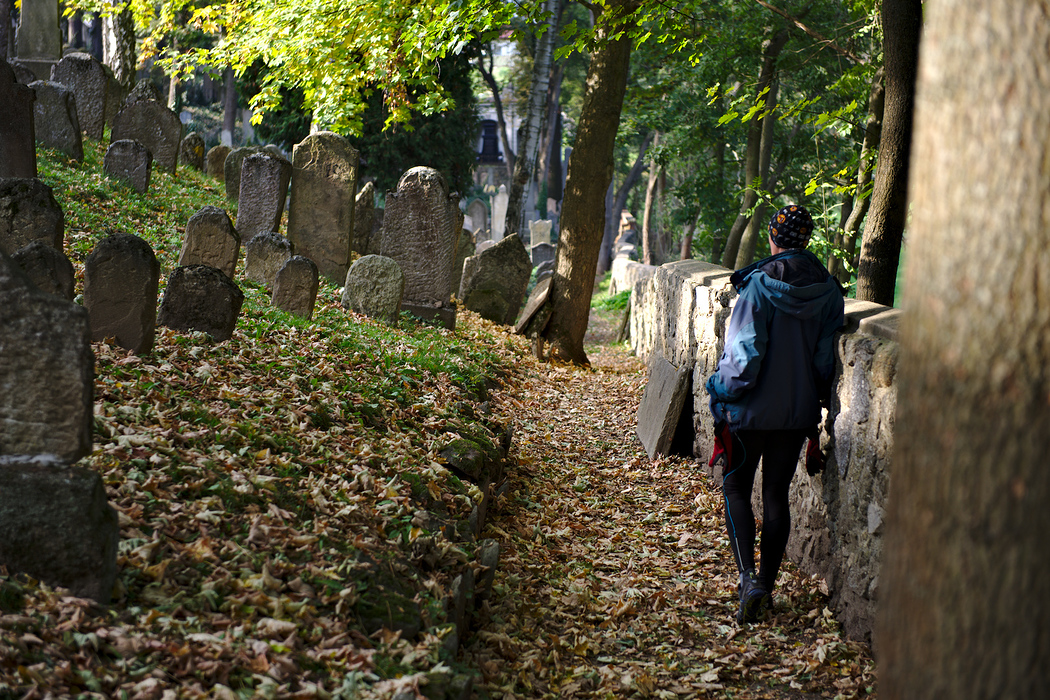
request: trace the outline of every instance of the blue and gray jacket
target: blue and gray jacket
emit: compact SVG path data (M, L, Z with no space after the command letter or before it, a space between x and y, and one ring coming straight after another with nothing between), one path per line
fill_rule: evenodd
M753 264L734 273L731 280L739 295L727 329L724 350L715 373L706 382L711 411L716 421L726 421L732 431L742 430L808 429L817 425L821 417L821 401L829 398L834 367L834 334L842 327L844 320L843 290L815 255L803 249L792 249Z

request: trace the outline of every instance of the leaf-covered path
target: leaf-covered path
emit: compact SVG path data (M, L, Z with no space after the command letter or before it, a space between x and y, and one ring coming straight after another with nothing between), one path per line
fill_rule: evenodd
M735 623L736 591L735 567L723 533L719 491L694 460L648 459L635 434L637 406L644 388L644 371L639 361L616 347L590 346L591 370L535 365L513 399L517 464L507 493L491 517L488 535L499 540L503 548L494 599L485 611L484 626L469 649L484 674L483 688L496 698L685 698L708 697L759 698L870 697L874 690L874 667L868 648L843 640L818 581L804 577L790 564L780 578L772 620L742 628Z

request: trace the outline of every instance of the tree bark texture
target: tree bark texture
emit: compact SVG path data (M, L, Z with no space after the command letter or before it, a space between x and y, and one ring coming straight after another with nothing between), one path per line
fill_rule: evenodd
M111 68L117 81L127 89L135 85L137 60L134 20L130 4L125 3L117 12L109 16L103 17L103 62Z
M544 121L545 129L541 141L536 179L537 183L547 183L547 198L561 199L551 195L549 174L552 166L552 159L556 151L560 150L560 99L561 87L564 77L564 65L554 65L552 69L548 86L547 109L547 114ZM546 212L546 203L542 202L542 211ZM557 137L557 146L554 142Z
M632 44L625 32L613 39L603 15L597 29L599 44L591 58L586 81L586 87L573 150L570 160L551 290L552 316L543 334L550 347L550 359L586 365L590 364L582 345L587 327L599 252L605 228L604 221L605 195L612 178L614 147L627 81ZM638 0L609 0L605 12L632 12L639 6Z
M11 4L10 0L0 0L0 58L6 60L9 54L11 18L10 12L11 10Z
M903 233L907 218L907 191L914 103L914 95L922 17L922 0L882 0L886 86L883 128L871 204L868 213L858 271L857 299L893 306Z
M774 77L765 100L765 108L769 113L761 119L762 128L758 175L763 190L772 191L776 185L770 181L770 168L776 124L778 120L774 113L778 102L779 81ZM755 209L741 238L735 265L737 269L745 267L753 261L758 241L768 229L767 224L770 208L765 200L756 200Z
M615 190L615 194L605 211L605 230L601 246L597 272L603 274L611 269L613 243L617 237L621 213L625 207L630 192L638 181L644 168L645 156L656 132L649 132L642 141L635 161L621 186Z
M231 66L224 71L224 89L223 132L228 133L232 143L233 136L236 123L237 109L236 75L234 70Z
M658 240L657 228L654 224L654 204L661 166L653 158L650 162L642 226L642 263L648 265L656 265L662 256ZM652 142L654 146L658 146L660 135L657 131Z
M926 0L927 23L917 95L913 215L904 288L894 461L888 503L876 641L880 698L1031 698L1044 696L1050 685L1050 568L1046 540L1050 527L1050 400L1050 120L1050 73L1046 69L1050 32L1050 9L1044 1L1028 0L1003 5L992 0Z

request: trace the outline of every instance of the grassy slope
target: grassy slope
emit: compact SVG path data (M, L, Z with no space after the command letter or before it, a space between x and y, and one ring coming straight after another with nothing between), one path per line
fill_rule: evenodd
M314 320L304 321L270 307L266 290L237 275L246 299L234 338L216 345L202 334L179 334L160 327L153 352L142 357L96 342L95 450L81 465L100 472L121 522L118 583L111 606L95 606L25 577L0 574L0 698L95 693L110 697L157 697L171 689L180 697L390 696L394 688L462 672L443 649L450 628L443 607L454 577L474 555L474 543L448 540L436 527L440 521L463 527L481 493L439 465L438 451L459 434L482 434L495 440L508 419L500 413L502 387L516 381L515 361L526 351L520 340L466 313L454 333L415 323L405 316L396 330L347 312L338 303L338 289L323 281ZM150 192L142 196L101 176L102 144L87 142L85 163L71 163L53 152L39 152L40 178L51 186L66 215L66 249L83 284L83 261L97 241L111 232L135 233L151 243L161 264L161 288L175 265L186 220L203 205L227 206L220 185L189 169L172 176L154 171ZM415 604L423 632L409 641L384 633L370 635L360 619L372 604L388 610ZM395 580L377 586L384 570Z

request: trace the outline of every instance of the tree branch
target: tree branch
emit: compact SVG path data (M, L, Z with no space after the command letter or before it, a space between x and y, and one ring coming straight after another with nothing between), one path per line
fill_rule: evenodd
M785 11L775 7L764 0L755 0L759 5L783 17L807 34L858 64L868 63L847 49L840 46L832 40L825 37L819 33L805 25L802 21Z

